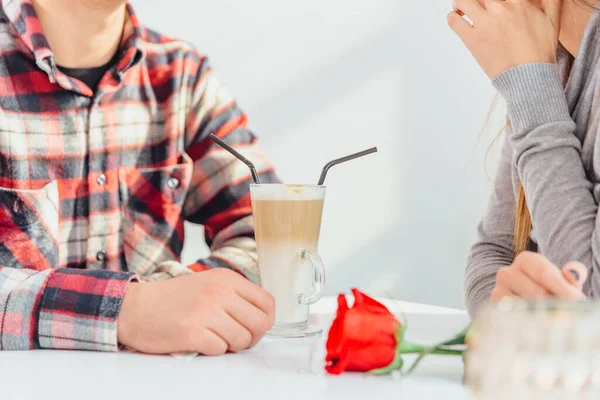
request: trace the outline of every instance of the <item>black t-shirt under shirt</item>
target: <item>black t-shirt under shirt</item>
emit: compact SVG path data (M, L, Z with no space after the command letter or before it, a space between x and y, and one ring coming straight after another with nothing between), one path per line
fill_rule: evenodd
M72 78L78 79L87 85L94 92L96 92L97 87L100 81L106 72L111 68L115 61L114 58L104 65L99 67L85 68L69 68L58 66L58 69L66 75Z

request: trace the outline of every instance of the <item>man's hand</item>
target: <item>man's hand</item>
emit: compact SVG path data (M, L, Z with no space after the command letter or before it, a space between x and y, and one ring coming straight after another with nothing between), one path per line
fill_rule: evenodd
M561 270L540 254L524 252L515 258L513 264L498 271L496 278L496 284L491 294L491 301L498 301L505 297L542 298L550 296L573 300L578 300L586 298L580 289L587 278L587 270L581 263L573 262L568 264Z
M554 63L558 43L561 8L562 0L541 0L537 1L523 0L454 0L454 11L449 14L447 18L449 26L461 39L488 76L493 79L508 69L522 64L543 62ZM472 20L473 25L463 19L461 15L466 15Z
M197 352L206 355L220 355L230 351L237 351L253 347L274 324L274 299L269 293L236 273L228 270L213 270L163 281L147 283L134 283L129 286L124 299L118 322L118 339L119 343L145 353L164 354L187 351Z

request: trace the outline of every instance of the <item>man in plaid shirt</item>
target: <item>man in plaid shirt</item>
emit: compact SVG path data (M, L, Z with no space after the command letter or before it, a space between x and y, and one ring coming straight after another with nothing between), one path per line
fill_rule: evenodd
M250 174L246 167L207 139L212 131L255 162L263 182L276 182L272 167L256 149L256 137L246 128L246 117L214 76L206 59L189 45L141 27L126 0L1 0L0 23L0 351L44 348L116 351L121 344L149 353L193 351L211 355L248 348L256 343L273 323L273 298L256 284L258 275L249 190ZM206 239L212 250L211 256L186 267L179 262L184 240L183 221L205 225Z

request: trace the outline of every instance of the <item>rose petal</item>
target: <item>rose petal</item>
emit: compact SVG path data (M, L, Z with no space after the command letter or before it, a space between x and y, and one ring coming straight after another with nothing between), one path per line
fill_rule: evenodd
M326 359L327 363L326 370L333 374L339 374L346 370L359 371L366 371L386 367L394 360L397 346L395 334L399 323L385 306L356 289L352 289L355 299L353 307L349 309L345 295L338 296L338 309L330 330L326 345L327 351Z
M395 349L397 344L396 342L395 333L398 323L393 316L389 315L373 314L361 309L351 309L345 315L343 322L343 326L340 330L348 346L355 347L365 347L366 345L381 344L388 346Z
M352 292L355 298L354 307L358 306L363 307L368 307L373 312L393 315L386 306L367 295L354 288Z
M326 348L328 352L337 352L337 349L340 347L343 340L343 323L348 307L346 299L344 295L341 293L338 297L338 308L336 316L330 328L326 344Z
M355 371L364 372L385 367L389 365L395 359L395 351L388 346L382 345L375 345L367 348L357 349L349 353L348 359L349 361L345 369L348 371Z
M344 294L339 294L338 297L337 302L338 300L338 311L337 309L338 316L341 311L342 313L349 309L348 305L347 300Z
M327 354L326 361L326 371L332 374L338 375L347 370L348 364L350 360L349 359L348 353L347 349L343 349L341 353L337 354Z

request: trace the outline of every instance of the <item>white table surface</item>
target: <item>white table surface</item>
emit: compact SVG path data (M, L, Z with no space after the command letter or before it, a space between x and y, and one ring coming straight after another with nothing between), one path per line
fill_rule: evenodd
M413 376L407 378L379 377L351 373L338 376L328 376L324 370L324 336L317 339L265 339L255 348L242 353L213 358L203 357L188 360L165 356L152 356L130 353L109 353L50 351L0 352L0 400L57 400L134 399L151 400L192 399L196 400L245 399L317 400L322 399L468 399L468 391L462 386L463 366L461 357L430 356ZM463 311L397 301L384 301L393 312L404 312L409 322L407 339L427 344L448 338L463 329L470 321ZM336 303L334 298L326 298L313 307L311 321L323 327L326 332L331 322Z

